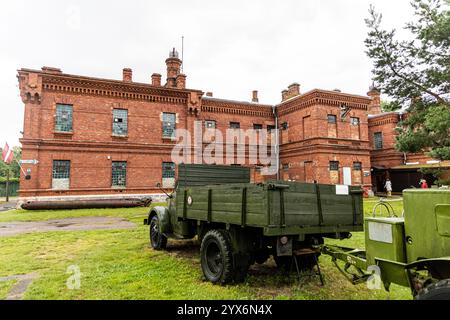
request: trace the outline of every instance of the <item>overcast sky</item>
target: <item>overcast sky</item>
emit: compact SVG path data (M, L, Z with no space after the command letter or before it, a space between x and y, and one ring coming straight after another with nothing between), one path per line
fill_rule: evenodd
M367 31L364 21L371 3L383 14L385 27L401 29L405 22L412 20L412 11L408 0L284 0L276 1L250 0L196 1L192 0L152 1L53 1L49 0L33 1L3 1L0 11L0 144L19 145L20 132L23 127L23 104L19 96L16 70L23 67L40 69L43 65L57 67L67 73L121 80L123 67L132 67L134 80L149 83L152 72L161 73L165 79L165 61L171 48L176 47L181 52L181 35L185 36L184 71L187 75L187 87L213 92L215 97L250 101L252 90L259 90L260 102L272 104L280 102L282 90L294 81L300 83L302 92L317 88L332 90L338 88L344 92L365 95L371 82L371 61L366 57L364 43Z

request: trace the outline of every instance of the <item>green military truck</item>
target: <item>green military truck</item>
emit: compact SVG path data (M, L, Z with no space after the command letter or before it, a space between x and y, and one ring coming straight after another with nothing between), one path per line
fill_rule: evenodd
M404 211L401 216L390 208L388 217L374 216L365 218L365 250L356 249L333 245L323 245L321 252L331 256L339 270L354 284L375 280L377 275L387 291L392 283L410 288L414 299L441 299L450 300L450 190L428 189L410 189L403 192ZM379 203L389 208L389 204L385 203Z
M316 184L280 181L270 181L262 183L250 183L250 170L244 167L234 166L202 165L190 165L180 164L173 194L168 194L167 205L153 207L144 223L150 226L150 242L154 249L161 250L166 247L168 238L179 239L191 239L197 236L201 244L200 252L201 266L206 279L214 283L241 282L246 276L249 266L255 263L263 263L272 255L279 267L291 266L294 259L297 267L310 268L317 264L317 259L324 237L343 239L350 237L352 231L363 231L363 212L362 191L359 187Z

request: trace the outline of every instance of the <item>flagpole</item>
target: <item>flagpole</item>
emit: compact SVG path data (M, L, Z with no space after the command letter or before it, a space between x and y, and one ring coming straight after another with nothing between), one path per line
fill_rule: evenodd
M7 168L7 172L6 187L6 202L9 202L9 185L10 173L10 169L8 164Z

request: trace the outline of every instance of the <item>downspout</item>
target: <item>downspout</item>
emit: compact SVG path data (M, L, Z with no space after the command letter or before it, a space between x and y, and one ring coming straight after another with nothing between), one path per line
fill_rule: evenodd
M407 162L407 153L405 152L403 152L403 159L405 165ZM403 121L403 113L401 110L399 113L399 118L400 122Z
M276 179L279 180L280 180L279 165L280 161L279 152L279 133L278 122L277 105L273 105L272 108L273 114L275 118L275 145L276 165Z

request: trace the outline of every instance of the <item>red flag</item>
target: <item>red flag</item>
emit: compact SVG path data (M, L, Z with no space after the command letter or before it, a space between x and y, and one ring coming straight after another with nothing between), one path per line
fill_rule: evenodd
M5 163L9 164L13 161L14 153L13 155L12 148L11 150L6 142L5 148L2 151L2 159Z

